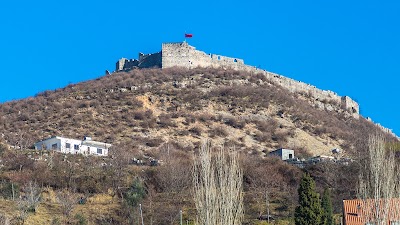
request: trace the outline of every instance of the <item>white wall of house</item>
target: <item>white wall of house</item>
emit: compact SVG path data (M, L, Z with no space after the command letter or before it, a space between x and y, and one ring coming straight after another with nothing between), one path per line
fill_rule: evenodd
M84 140L84 141L73 139L61 137L54 137L35 143L35 150L54 150L58 151L62 153L77 154L91 155L108 156L108 149L112 145L104 143L92 141L88 141Z

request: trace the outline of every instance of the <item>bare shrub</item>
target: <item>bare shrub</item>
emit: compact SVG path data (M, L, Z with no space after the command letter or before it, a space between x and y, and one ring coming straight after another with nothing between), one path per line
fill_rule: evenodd
M228 131L226 129L223 125L216 125L215 127L209 130L210 137L218 136L221 137L226 137L228 135Z
M172 120L171 115L163 113L159 116L159 120L158 124L161 125L159 126L164 128L171 127L175 127L176 125L174 121Z
M78 202L78 200L77 196L73 193L66 189L64 189L57 192L56 197L57 201L61 206L62 213L66 222L70 220L71 213L74 208Z
M198 126L195 126L191 128L190 127L189 132L190 132L198 136L201 136L201 134L203 131L203 129L202 128Z
M157 172L156 177L160 187L163 192L178 192L187 191L187 189L191 187L191 176L192 160L190 156L186 153L177 150L169 144L165 144L159 149L160 153L158 154L163 163L162 165L157 168Z

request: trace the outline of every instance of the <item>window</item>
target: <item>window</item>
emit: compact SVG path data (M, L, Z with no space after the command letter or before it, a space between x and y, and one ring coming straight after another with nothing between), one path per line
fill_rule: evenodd
M100 148L97 149L97 154L102 154L102 149Z
M68 148L70 148L70 143L66 143L66 148L70 149Z
M53 144L52 144L51 148L52 146L52 150L57 150L57 143Z
M293 157L293 155L291 154L289 154L289 159L292 159Z
M75 150L79 150L79 145L75 144L74 147Z

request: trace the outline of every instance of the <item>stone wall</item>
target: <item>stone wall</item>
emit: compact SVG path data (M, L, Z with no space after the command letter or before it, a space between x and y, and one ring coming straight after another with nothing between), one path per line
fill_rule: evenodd
M139 63L138 67L141 68L153 68L151 67L161 68L162 66L162 52L157 52L159 53L147 54L139 53Z
M127 70L135 68L147 68L158 67L162 68L179 67L183 67L189 69L199 67L223 68L227 69L228 68L236 70L246 71L252 73L262 73L272 82L278 84L292 93L298 93L306 96L313 101L315 106L319 108L325 109L330 111L335 110L344 110L349 112L353 117L358 118L359 116L359 104L346 95L342 97L331 91L321 90L311 85L298 81L273 73L259 69L253 66L246 65L242 59L229 57L213 54L208 54L199 50L185 42L180 42L178 43L163 43L161 52L150 54L139 53L139 60L133 59L130 60L123 58L118 61L116 67L116 71Z
M161 56L162 52L158 52L158 53L147 54L139 53L139 60L135 59L130 59L122 58L116 62L116 71L124 71L129 70L135 68L161 68L162 66L161 62L162 57Z
M189 45L185 42L180 43L162 43L162 68L168 68L176 66L179 67L191 68L202 67L225 68L231 68L239 70L245 67L244 60L236 58L232 58L214 54L207 54L204 52L196 50L195 47Z
M118 60L116 64L116 71L121 71L136 67L138 66L139 62L138 60L134 59L130 59L122 58Z
M204 67L221 68L227 68L255 73L262 73L271 81L285 88L290 92L306 95L319 103L324 109L339 110L341 109L346 110L356 118L359 118L359 107L357 103L349 97L347 96L342 97L331 91L320 90L314 86L298 81L273 73L259 69L253 66L246 65L242 59L227 57L214 54L207 54L204 52L196 50L194 47L185 42L180 43L162 43L162 68L169 68L174 66L188 68Z

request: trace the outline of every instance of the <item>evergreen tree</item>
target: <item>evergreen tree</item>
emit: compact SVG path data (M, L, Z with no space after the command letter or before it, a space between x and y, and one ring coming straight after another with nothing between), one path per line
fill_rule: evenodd
M324 191L322 199L322 205L323 213L322 220L324 225L334 225L333 216L332 204L331 199L331 194L329 189L327 187Z
M295 211L295 225L323 225L322 216L322 210L319 195L315 190L315 183L308 173L305 173L302 178L298 191L299 199L299 205Z

